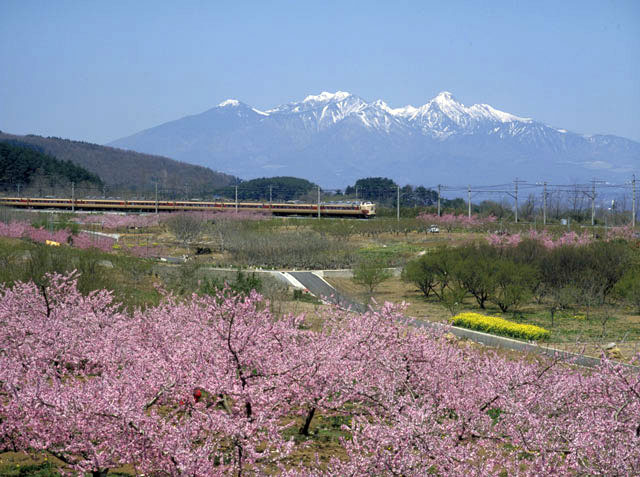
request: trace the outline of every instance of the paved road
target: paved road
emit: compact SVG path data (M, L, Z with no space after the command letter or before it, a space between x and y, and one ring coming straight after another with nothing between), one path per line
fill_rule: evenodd
M294 277L314 295L319 298L321 298L328 302L333 303L341 307L362 313L366 311L365 305L359 303L340 293L315 274L311 272L288 272Z

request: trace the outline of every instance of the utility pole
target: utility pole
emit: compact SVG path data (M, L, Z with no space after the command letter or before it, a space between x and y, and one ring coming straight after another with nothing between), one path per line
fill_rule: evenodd
M591 206L591 225L594 226L595 222L595 204L596 190L595 183L596 185L596 181L595 177L592 181L592 185Z
M272 185L270 185L269 188L269 209L273 208L272 207Z
M468 217L470 220L471 216L471 187L469 184L468 189Z
M103 199L106 199L106 185L103 185Z
M547 183L545 180L544 184L543 195L543 225L546 225L547 207Z
M73 182L71 183L72 189L72 212L75 212L75 183Z
M397 189L397 220L399 223L400 215L400 188L398 184Z
M514 195L515 203L515 222L517 225L518 221L518 178L516 178L515 183L514 181L515 187Z
M632 181L632 229L636 228L635 227L636 217L636 181L635 174L633 174Z
M158 184L159 183L155 182L155 214L158 214Z
M318 186L317 191L317 217L319 220L321 215L320 208L320 186Z
M508 190L501 191L507 194L514 199L515 203L515 212L514 210L515 222L517 225L518 221L518 195L519 183L521 182L526 183L526 181L522 181L517 178L513 181L514 183L514 191L513 193Z
M437 207L437 214L439 218L441 215L441 186L442 185L438 184L438 188Z
M602 182L594 178L591 182L592 182L592 186L591 193L590 193L585 190L582 191L584 195L585 195L591 199L591 225L594 226L595 224L595 210L596 188L596 183L598 182Z
M18 197L20 197L20 194L21 184L17 184L17 187Z
M359 186L355 185L355 199L357 202L358 198L358 187Z
M236 184L235 189L235 211L237 214L238 208L238 187Z

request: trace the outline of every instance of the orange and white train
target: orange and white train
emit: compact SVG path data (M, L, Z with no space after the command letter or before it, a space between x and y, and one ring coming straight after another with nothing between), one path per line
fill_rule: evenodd
M97 210L114 211L148 212L163 211L193 211L244 210L269 212L275 215L309 215L313 216L318 214L318 204L303 203L295 201L271 203L267 202L201 201L169 201L104 199L39 198L17 197L0 197L0 205L11 207L39 209ZM320 203L320 216L372 218L376 213L375 203L369 202L356 201L350 202Z

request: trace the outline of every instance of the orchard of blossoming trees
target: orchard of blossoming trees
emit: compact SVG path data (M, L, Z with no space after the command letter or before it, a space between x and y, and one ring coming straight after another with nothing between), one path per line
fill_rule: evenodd
M74 222L86 225L99 225L102 229L112 230L125 229L134 227L139 228L151 227L166 223L181 217L187 217L191 220L201 222L214 220L219 223L233 221L246 221L259 220L265 218L264 214L247 211L231 212L200 212L196 211L180 214L165 213L161 214L133 215L117 215L113 214L97 215L87 215L74 217ZM93 234L86 231L74 234L68 229L62 229L51 231L41 227L36 227L25 221L14 221L7 223L0 221L0 237L19 238L26 238L36 242L43 243L50 241L62 244L67 244L80 249L95 248L107 252L112 250L116 240L112 238ZM150 256L149 247L135 247L128 250L134 255L144 257Z
M556 238L555 238L546 230L539 232L535 230L531 230L526 234L519 233L508 235L488 234L487 241L492 245L500 247L517 245L527 238L539 243L548 249L552 249L563 246L575 246L586 245L593 242L593 237L586 232L579 234L572 232L567 232Z
M580 234L572 231L563 233L562 235L555 237L547 230L538 231L536 230L531 230L526 233L520 233L500 235L496 234L489 234L487 238L488 242L492 245L501 247L518 245L524 240L529 239L539 243L548 249L552 249L563 246L577 246L586 245L594 242L594 235L587 232ZM613 227L606 230L606 236L602 238L608 241L619 239L624 240L634 240L634 230L629 226Z
M62 244L68 244L81 249L96 248L103 251L110 251L115 241L111 238L92 235L86 232L82 232L76 235L72 235L71 231L64 229L53 231L49 231L43 228L37 228L26 222L20 222L14 221L9 223L0 222L0 237L21 238L28 238L35 242L43 243L50 241Z
M125 462L134 466L137 474L189 476L242 475L469 475L570 475L630 476L640 474L640 382L637 371L605 362L599 369L585 370L550 362L511 359L448 341L445 336L407 326L399 311L389 305L362 315L336 311L327 315L320 330L309 330L302 315L276 319L255 292L244 298L225 293L179 301L167 295L162 304L127 314L120 312L106 290L83 296L77 291L73 277L53 275L47 287L21 283L0 290L0 446L5 449L49 452L66 462L67 469L101 475ZM323 464L305 468L296 454L304 444L286 438L297 414L305 424L299 432L306 434L316 415L345 415L344 455Z
M469 215L446 213L441 215L425 213L418 216L417 219L427 224L433 224L444 228L448 231L458 228L468 229L475 228L489 224L493 224L497 221L496 217L490 215L485 217L480 216L476 214Z

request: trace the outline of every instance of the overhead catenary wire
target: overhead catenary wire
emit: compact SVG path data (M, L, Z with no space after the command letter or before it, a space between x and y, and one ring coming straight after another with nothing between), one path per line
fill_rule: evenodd
M219 198L235 198L235 192L238 191L238 200L250 199L275 201L311 193L311 191L276 183L259 186L238 184L213 188L207 191L201 188L194 190L189 184L171 186L154 181L148 184L142 184L132 189L115 185L88 185L84 183L76 184L41 183L33 184L0 182L0 186L8 196L13 191L18 195L27 194L32 195L41 191L54 196L91 196L107 198L109 196L136 198L151 198L158 200L169 198L183 199L192 199L194 191L197 195L196 199L209 200ZM602 191L632 193L635 188L635 182L613 183L596 180L598 182L568 184L564 183L554 184L548 181L535 183L531 182L518 181L518 190L532 193L543 188L546 192L545 198L557 193L572 194L582 194L590 198L595 203L595 192ZM482 196L507 195L514 196L513 184L501 183L499 184L453 185L439 184L434 186L409 186L415 194L418 187L432 194L434 203L439 197L457 192L464 193L471 189L472 197ZM379 187L371 188L358 184L355 188L355 200L385 200L395 196L397 185L392 188ZM344 193L345 189L331 188L321 188L325 197L336 195L346 197ZM42 175L42 180L54 180L60 177ZM404 192L405 186L401 192L403 198L408 194Z
M595 226L596 208L606 221L607 211L630 213L630 222L633 227L637 220L636 183L634 174L629 181L621 183L608 182L594 178L587 183L580 182L555 184L549 181L533 182L517 179L510 183L463 185L438 184L433 186L407 185L401 187L387 178L388 185L368 185L360 181L347 188L326 188L313 184L284 184L277 181L258 184L237 182L223 186L205 188L188 184L164 184L158 180L132 187L109 184L93 184L85 182L60 181L60 176L41 174L34 183L0 181L0 188L4 196L53 197L83 199L151 200L155 203L170 200L220 201L239 202L254 201L269 204L284 202L294 199L318 203L371 201L391 207L395 201L396 217L400 220L400 207L437 206L437 214L442 214L444 206L461 208L465 201L467 215L471 215L473 207L481 206L472 200L478 197L494 200L500 198L515 202L512 215L520 219L520 193L528 194L523 206L523 213L535 218L535 209L540 210L542 223L547 224L551 205L553 216L557 221L561 202L567 214L584 214L585 202L590 199L591 223ZM607 208L605 200L612 198L611 207ZM505 207L504 202L496 202L498 206ZM318 196L313 192L317 187ZM462 197L467 194L466 202Z

